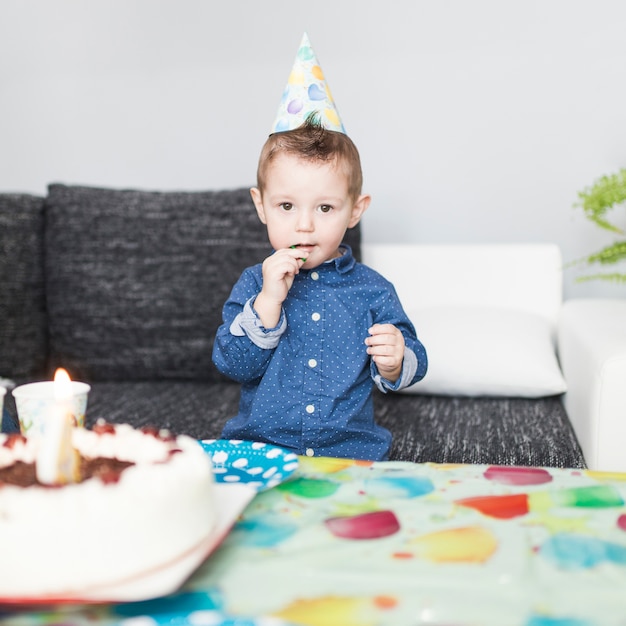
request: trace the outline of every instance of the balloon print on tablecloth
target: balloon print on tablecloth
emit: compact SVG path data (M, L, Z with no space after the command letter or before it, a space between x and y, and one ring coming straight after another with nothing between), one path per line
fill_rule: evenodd
M590 569L604 563L611 563L615 565L626 567L626 546L588 536L562 533L548 539L541 547L539 552L543 557L552 562L559 568L564 570L579 569Z
M278 490L288 492L299 497L310 498L324 498L333 495L339 487L339 484L333 481L322 479L295 478L278 486Z
M479 526L464 527L447 529L422 535L410 541L408 547L413 549L415 556L439 563L483 563L489 560L495 553L498 547L498 541L494 534L489 529Z
M553 508L605 508L620 507L624 505L624 501L617 489L610 485L591 485L582 487L563 489L554 492L546 491L538 491L530 493L477 496L456 500L457 505L473 508L487 516L502 519L508 519L524 515L536 511L543 511Z
M354 516L336 517L326 519L324 523L333 535L339 538L359 540L376 539L389 536L396 533L400 530L400 524L395 514L389 510L369 512Z
M293 535L298 531L298 526L287 519L273 515L265 514L258 515L249 515L244 519L238 522L231 532L232 537L232 541L240 545L261 548L270 548L278 545Z
M336 626L362 626L377 623L377 616L396 607L398 603L398 599L391 595L380 595L370 598L341 596L337 594L326 596L296 600L273 615L294 624L310 625L315 624L324 624Z
M377 478L365 480L365 491L369 495L381 498L399 497L402 498L412 498L424 496L434 491L435 488L433 483L428 477L393 475Z
M504 484L521 486L542 484L550 482L554 479L549 472L543 468L508 466L490 466L484 473L484 477L488 480Z

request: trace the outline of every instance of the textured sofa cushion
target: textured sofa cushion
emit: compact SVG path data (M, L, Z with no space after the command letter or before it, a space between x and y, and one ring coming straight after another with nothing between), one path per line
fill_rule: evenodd
M270 251L265 228L259 221L247 189L198 192L159 192L106 189L55 184L50 186L46 206L46 270L52 366L64 366L76 377L88 380L152 380L157 379L224 380L210 361L215 331L221 322L221 311L233 285L245 267L261 261ZM358 251L358 231L350 234Z
M45 302L43 270L43 198L24 194L0 194L0 288L0 375L9 378L21 378L38 377L44 374L47 350Z
M441 395L387 394L376 392L374 397L376 421L394 434L389 459L417 462L490 464L522 466L542 466L576 468L585 468L585 460L572 427L559 396L540 398L474 397Z

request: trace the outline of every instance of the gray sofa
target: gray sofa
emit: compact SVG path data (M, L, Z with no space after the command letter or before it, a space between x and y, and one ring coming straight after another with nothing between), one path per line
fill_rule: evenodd
M52 184L45 198L24 194L0 194L0 376L16 383L50 379L57 367L65 367L74 379L92 384L86 418L88 426L100 417L116 422L163 427L201 439L219 437L223 423L236 412L240 387L217 372L211 361L213 337L220 322L222 305L243 268L260 261L270 251L264 228L257 218L247 189L198 192L156 192L95 188ZM419 462L472 463L573 467L584 467L584 459L560 397L525 398L387 394L375 393L376 419L393 433L392 459ZM18 429L14 399L6 394L3 431ZM360 258L360 233L358 228L348 232L347 241Z

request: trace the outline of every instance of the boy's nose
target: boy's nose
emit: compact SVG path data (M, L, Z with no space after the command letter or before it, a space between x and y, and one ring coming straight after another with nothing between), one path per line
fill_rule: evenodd
M310 211L304 210L299 212L297 223L297 230L302 231L313 231L313 218Z

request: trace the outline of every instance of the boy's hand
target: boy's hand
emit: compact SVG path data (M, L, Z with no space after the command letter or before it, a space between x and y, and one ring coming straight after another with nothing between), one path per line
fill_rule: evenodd
M253 306L265 328L273 328L279 323L282 304L286 298L295 278L306 259L302 259L302 252L296 249L280 249L265 259L262 266L263 282L262 290L256 298Z
M367 352L375 363L381 375L389 381L394 382L398 379L401 373L405 347L405 342L402 333L393 324L374 324L369 330L370 336L365 339L365 343L368 347Z

